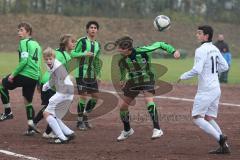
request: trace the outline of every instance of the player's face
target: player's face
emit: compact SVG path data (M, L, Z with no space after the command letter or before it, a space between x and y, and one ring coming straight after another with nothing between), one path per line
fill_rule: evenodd
M44 56L44 60L47 66L51 69L53 66L55 58L52 56Z
M91 24L87 30L88 35L91 37L95 37L97 33L98 30L96 25L92 24Z
M208 40L208 35L204 35L204 34L202 30L197 30L196 36L198 41L200 42L204 42Z
M29 31L28 33L24 27L20 27L18 30L18 37L22 39L29 37Z
M66 50L73 50L75 46L76 40L74 38L70 38L68 41L67 45L66 46Z
M121 53L119 54L125 55L123 56L127 56L131 54L131 50L127 49L117 48L117 51Z

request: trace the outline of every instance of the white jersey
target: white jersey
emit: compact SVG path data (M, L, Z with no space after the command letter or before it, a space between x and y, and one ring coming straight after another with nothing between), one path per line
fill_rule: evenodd
M55 60L52 68L49 68L47 65L48 71L50 74L50 79L48 83L48 84L51 88L55 86L56 92L64 94L74 94L74 89L73 84L64 65L56 59Z
M211 43L213 42L204 42L200 47L196 49L195 54L194 64L193 68L189 71L181 75L180 79L184 80L187 79L191 78L197 75L198 75L198 91L208 91L218 87L220 87L218 76L218 73L223 72L228 70L228 65L226 61L221 54L218 48Z

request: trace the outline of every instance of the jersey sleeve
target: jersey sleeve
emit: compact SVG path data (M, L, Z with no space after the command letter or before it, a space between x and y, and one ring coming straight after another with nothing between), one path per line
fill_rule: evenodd
M26 41L22 40L21 40L19 44L19 63L15 69L12 73L13 77L14 76L18 75L19 72L21 72L27 63L29 56L29 54L27 50L27 46L25 45L27 45Z
M97 53L95 58L94 59L94 66L97 77L99 77L100 79L101 75L102 62L101 59L98 57L100 56L100 52L101 52L99 48L99 51Z
M86 55L86 51L82 51L82 41L83 40L79 39L75 47L75 49L71 52L71 56L72 58L76 58Z
M151 52L158 49L162 49L166 51L170 54L173 54L175 52L175 48L171 45L164 42L156 42L150 45L136 48L136 51L139 52Z
M202 72L204 64L206 60L207 56L207 55L203 53L202 54L200 50L196 50L194 62L194 64L193 68L189 71L186 72L180 76L180 79L184 80L189 79L195 76L200 74Z
M222 55L223 54L219 54L218 57L218 63L217 61L218 65L218 71L219 73L227 71L229 68L229 66L227 62Z
M121 60L119 63L120 77L120 81L125 81L126 79L127 70L126 69L123 64Z

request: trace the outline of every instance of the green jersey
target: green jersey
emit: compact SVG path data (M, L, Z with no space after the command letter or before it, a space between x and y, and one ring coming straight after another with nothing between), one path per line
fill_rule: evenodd
M102 64L100 61L99 57L100 53L100 43L96 41L92 41L87 37L83 37L78 40L75 48L72 52L71 55L73 58L77 58L77 67L75 70L75 77L77 78L81 77L82 78L89 78L94 79L98 76L100 76L100 72ZM93 56L87 56L85 55L89 52L93 52Z
M60 49L56 49L55 54L55 58L63 64L67 70L67 72L69 67L68 65L71 59L71 56L65 51L61 51ZM50 77L50 73L48 72L49 71L45 72L41 79L41 83L44 84L49 81Z
M133 83L141 83L155 81L154 78L154 74L152 69L151 68L151 55L153 51L158 49L162 49L166 51L172 55L175 51L174 47L166 43L162 42L156 42L150 45L136 48L133 48L132 51L131 55L127 56L123 56L119 61L119 66L121 75L120 80L120 81L124 81L131 80L135 82Z
M41 68L42 50L40 46L36 41L31 38L28 38L20 40L18 49L19 55L19 63L15 70L12 72L13 76L22 75L31 78L35 80L39 80L40 72Z

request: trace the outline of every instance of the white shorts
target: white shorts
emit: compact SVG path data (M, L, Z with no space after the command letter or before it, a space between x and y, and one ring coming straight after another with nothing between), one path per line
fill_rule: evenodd
M61 119L65 116L68 111L73 99L73 95L70 95L59 93L58 92L52 96L49 100L49 103L46 109L44 110L47 112L60 119Z
M192 112L192 116L196 116L199 115L203 117L205 117L205 115L211 116L216 118L218 113L218 106L221 94L221 92L220 88L217 88L207 92L197 92L196 96L195 97Z

